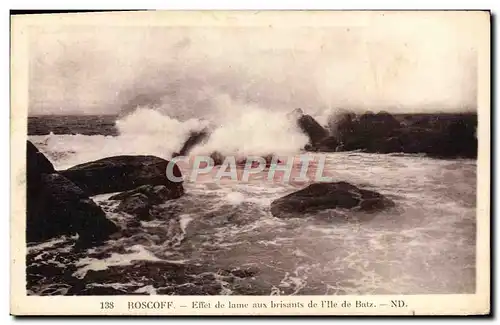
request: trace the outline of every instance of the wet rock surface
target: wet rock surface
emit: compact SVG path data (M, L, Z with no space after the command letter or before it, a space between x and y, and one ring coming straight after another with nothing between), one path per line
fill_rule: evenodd
M142 220L152 220L154 217L152 213L152 210L155 205L161 204L167 201L181 197L185 193L182 187L169 188L163 185L143 185L133 190L124 192L111 196L108 200L117 200L121 201L118 206L118 210L137 216Z
M182 182L174 182L167 177L167 168L169 161L153 156L114 156L87 163L81 164L60 172L64 176L71 180L84 190L91 195L126 191L134 189L142 185L164 185L172 189L179 190L182 186ZM174 165L172 170L174 177L182 177L179 167Z
M369 212L376 212L396 205L391 200L376 192L359 188L346 182L338 182L334 183L318 183L312 184L303 189L276 200L271 203L271 212L273 216L281 218L294 217L300 217L307 213L315 212L328 209L345 209Z
M79 244L84 246L97 244L107 239L110 235L118 230L117 226L111 221L107 219L103 210L93 201L89 197L87 193L61 174L54 171L52 165L44 155L38 151L34 145L28 142L27 148L28 152L27 171L27 217L26 236L27 242L36 242L46 240L56 236L79 234Z
M477 114L450 114L416 115L407 114L393 115L387 112L382 111L377 113L369 112L362 114L355 114L351 112L343 112L333 117L329 124L331 135L307 147L306 150L326 152L358 150L373 153L408 153L412 154L423 153L434 158L477 158L477 139L476 135L477 121Z

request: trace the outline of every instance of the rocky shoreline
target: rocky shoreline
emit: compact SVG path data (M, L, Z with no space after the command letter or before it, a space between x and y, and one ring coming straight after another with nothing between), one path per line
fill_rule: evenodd
M119 230L118 226L106 218L105 212L90 198L98 194L123 192L119 195L114 195L113 200L123 200L123 210L128 213L136 213L142 216L146 208L148 213L151 205L162 203L170 199L178 198L184 194L182 182L173 182L167 178L165 171L169 161L153 156L120 156L110 157L72 167L66 170L60 171L55 170L52 164L31 142L27 140L27 215L26 238L27 242L38 242L62 235L78 235L78 242L80 246L88 247L100 244ZM177 165L174 165L174 175L182 175Z
M305 149L309 151L324 152L339 152L360 150L364 152L385 154L390 153L406 153L413 154L422 153L433 158L451 159L458 158L477 158L478 143L477 136L477 113L413 115L411 114L395 116L383 111L377 113L369 112L361 114L345 111L331 117L328 127L323 127L323 131L319 131L321 126L311 117L303 114L298 124L310 136L310 142Z
M119 210L136 216L142 220L150 220L155 205L181 197L184 193L182 181L177 183L168 179L165 172L169 161L155 156L114 156L78 165L65 170L56 171L51 162L28 140L27 148L27 242L41 241L60 235L79 235L82 245L91 246L100 243L118 230L116 225L107 219L101 208L92 201L91 196L107 193L120 193L109 198L120 201ZM323 127L312 117L297 109L289 115L310 139L304 150L319 152L334 152L358 150L373 153L424 153L433 158L477 158L477 114L423 115L418 118L410 114L401 120L386 112L357 114L344 112L332 117L328 127ZM285 198L272 204L273 215L279 215L277 207L292 205L294 211L338 208L366 208L366 202L375 202L385 207L385 199L349 184L331 183L314 184L291 195L295 198L288 197L288 203L283 205ZM198 132L192 132L184 143L180 152L172 156L187 155L192 148L206 140L210 135L209 129ZM297 197L304 193L317 190L327 193L323 198L303 197L297 201ZM221 164L224 157L215 151L212 155L216 164ZM178 166L174 164L174 176L182 177ZM270 161L273 153L265 157Z

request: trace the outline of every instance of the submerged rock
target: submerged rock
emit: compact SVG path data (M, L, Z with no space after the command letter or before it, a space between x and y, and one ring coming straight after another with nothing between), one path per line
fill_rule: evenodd
M63 175L75 183L91 195L116 192L128 191L143 185L164 185L173 191L181 191L182 186L182 182L174 182L167 178L167 167L169 161L153 156L114 156L87 163L81 164L60 172ZM179 167L175 164L173 167L173 175L177 177L182 177Z
M150 210L152 205L147 196L141 193L137 193L132 195L125 198L118 206L118 210L134 215L138 217L142 220L147 220L151 219L150 214Z
M314 183L303 189L276 200L271 203L271 213L276 217L283 218L300 216L304 214L329 209L339 208L344 209L358 210L368 212L373 212L395 206L394 202L379 193L372 191L359 188L346 182L337 182L333 183Z
M271 154L267 154L269 155L260 156L264 159L265 163L265 168L270 168L273 162L280 164L283 161L278 158ZM210 155L210 157L214 162L214 166L219 166L223 164L226 158L225 156L220 153L216 151ZM242 167L246 166L246 165L248 161L248 157L240 157L240 158L234 160L236 166ZM251 168L255 168L260 164L256 161L252 160Z
M283 161L273 155L266 155L261 157L265 162L265 168L270 168L273 164L279 164ZM237 159L236 164L238 166L246 166L246 165L249 161L247 157ZM259 162L258 162L254 160L250 160L251 164L251 168L255 168L259 166Z
M111 200L123 200L136 194L142 194L146 196L151 204L160 204L168 200L175 199L181 197L184 193L183 187L174 187L170 188L164 185L144 185L138 187L135 189L127 191L114 195L109 198Z
M164 185L143 185L133 190L120 193L109 198L111 200L118 200L123 201L118 205L118 210L125 212L138 217L142 220L151 220L153 217L151 213L153 206L163 203L169 200L178 198L184 194L183 188L176 188L172 189L167 187Z

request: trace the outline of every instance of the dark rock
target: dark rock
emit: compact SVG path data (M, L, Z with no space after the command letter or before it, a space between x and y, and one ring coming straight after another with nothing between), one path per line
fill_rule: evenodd
M378 153L398 153L403 152L403 147L399 138L397 137L388 137L390 138L378 139L374 140L372 143L372 148Z
M96 286L82 288L81 286L75 286L71 288L68 291L67 295L73 295L96 296L103 296L118 295L122 295L131 294L127 292L122 290L113 288L114 287Z
M318 151L317 147L312 145L312 144L309 143L304 146L304 150L309 151Z
M300 114L298 118L297 122L302 131L307 134L310 140L310 144L314 145L323 139L328 136L328 131L323 127L311 116L306 114L302 114L302 111L299 109L294 112L294 114Z
M27 154L26 158L27 166L26 174L27 180L28 191L32 190L36 187L38 187L39 181L41 174L54 173L55 171L53 166L51 162L29 141L27 141Z
M477 139L475 135L476 130L474 125L468 125L463 121L459 120L450 123L442 128L436 128L432 129L412 126L403 129L397 130L396 135L390 140L395 142L394 137L401 144L401 152L410 153L425 153L431 157L440 158L477 158Z
M45 240L57 236L78 234L80 243L86 245L95 244L107 239L109 235L119 230L114 223L107 219L102 209L91 200L85 192L72 182L63 176L57 173L51 174L41 174L39 178L39 186L36 191L28 190L27 205L27 222L26 233L28 242L35 242Z
M273 158L275 161L278 165L279 164L283 162L278 158L276 158L276 160L273 155L267 155L262 157L264 159L266 166L265 164L265 168L270 168L273 162ZM239 166L246 166L248 159L249 158L246 157L239 159L236 161L236 165ZM250 167L254 168L258 166L258 162L256 161L252 161L252 166Z
M453 157L476 158L478 153L478 143L476 135L476 122L464 119L459 119L449 124L446 130L448 136L444 139L444 145L438 153L439 154L445 157Z
M336 137L334 136L330 136L326 138L325 138L318 143L312 151L330 152L334 152L337 151L337 148L340 144Z
M328 128L331 134L341 138L340 130L349 130L349 124L353 123L357 115L351 111L343 109L340 109L333 114L329 116L328 121Z
M376 114L369 112L359 116L349 112L343 112L330 118L330 127L338 144L328 138L313 146L306 148L306 150L319 151L332 151L336 144L336 151L345 151L360 150L375 153L391 153L395 152L412 153L423 153L436 158L477 158L477 139L476 135L477 121L477 114L456 114L404 115L401 122L394 116L386 112L380 112Z
M359 123L364 124L365 128L372 129L380 134L385 134L383 135L389 134L395 129L399 128L401 125L399 121L395 117L389 113L384 111L381 111L376 114L370 113L365 113L359 117Z
M210 156L210 158L212 158L214 162L214 166L217 166L222 165L226 157L219 152L215 151ZM267 155L261 157L264 158L266 164L266 168L270 168L271 165L275 156L271 154ZM247 157L243 157L239 158L235 161L236 165L242 167L246 166L248 159ZM257 161L253 161L252 168L256 168L258 164ZM276 163L282 163L282 159L276 158Z
M118 210L125 212L138 217L142 220L151 220L150 213L149 213L152 206L147 196L141 193L136 193L132 195L125 198L118 206Z
M376 114L372 112L367 112L359 116L350 111L341 111L329 118L329 127L333 136L323 140L313 148L318 151L339 151L362 150L370 152L379 152L379 145L385 145L385 140L394 134L395 130L401 127L400 123L395 117L388 113L383 111ZM388 149L382 149L383 152Z
M244 278L253 277L259 272L259 269L255 267L243 267L245 268L239 267L237 267L233 269L222 269L218 271L218 274L225 277L229 277L232 276L240 278Z
M252 277L256 275L259 271L258 269L254 268L238 268L231 271L229 272L233 275L237 277L242 278Z
M212 158L214 162L214 166L222 165L222 164L224 161L225 157L220 152L216 151L210 155L211 160Z
M302 216L307 213L315 212L328 209L342 208L343 209L353 209L368 212L373 212L394 206L394 202L376 192L362 189L345 182L338 182L334 183L314 183L303 189L276 200L271 203L271 212L273 216L282 218Z
M119 192L131 190L142 185L164 185L172 189L182 187L182 182L173 182L167 178L167 167L169 161L153 156L117 156L106 158L91 162L81 164L60 172L63 175L75 183L84 190L91 195L95 195L105 193ZM173 170L173 174L177 177L182 177L179 167L174 165Z
M169 188L164 185L143 185L133 190L120 193L109 198L111 200L119 200L123 201L119 204L118 209L125 212L138 217L142 220L152 220L154 217L151 209L156 205L166 202L166 201L180 197L184 193L182 188Z
M183 187L176 187L170 188L164 185L142 185L135 189L114 195L109 198L111 200L123 200L129 197L139 193L145 195L148 199L151 204L160 204L168 200L175 199L181 197L184 193Z
M400 123L391 114L384 112L380 112L376 114L370 113L366 113L360 116L355 120L347 123L343 127L348 126L348 130L343 130L344 137L341 140L346 150L355 150L362 149L371 152L378 152L378 145L383 140L393 135L397 129L401 127Z
M408 127L397 130L393 136L387 139L387 143L391 142L394 146L393 149L397 148L399 142L399 152L410 153L430 153L434 151L440 150L441 145L439 143L444 136L442 132L420 127ZM389 152L396 152L394 151L386 151Z
M354 128L354 124L356 119L356 114L350 111L344 110L340 110L335 114L329 117L328 125L331 133L339 137L343 136L340 132L352 130Z
M26 238L27 242L36 242L46 240L58 236L79 234L79 246L85 246L99 243L108 238L108 236L118 230L115 224L107 219L103 210L90 199L88 194L68 179L56 172L51 163L32 143L27 141L27 182L26 187L27 215Z
M129 283L134 279L143 279L141 286L151 285L158 289L157 294L194 295L215 295L220 294L221 287L220 284L214 283L213 277L204 278L200 274L211 270L205 266L201 267L192 265L168 263L167 262L135 261L132 265L122 266L111 266L104 270L95 271L90 270L80 282L85 286L79 285L82 289L96 283L106 284L119 283ZM72 294L84 295L84 293L75 289ZM135 287L127 290L129 294L137 289Z
M198 131L194 131L190 132L188 139L185 142L179 152L180 153L174 153L171 157L183 156L187 155L192 148L197 145L201 143L208 138L210 134L208 130L204 129L205 130Z

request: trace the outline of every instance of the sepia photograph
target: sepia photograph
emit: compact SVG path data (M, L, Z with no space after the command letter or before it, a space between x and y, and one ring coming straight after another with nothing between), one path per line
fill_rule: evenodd
M12 241L18 244L22 285L26 296L125 296L129 298L159 296L274 296L267 308L307 308L302 303L289 300L290 296L326 296L340 299L344 296L474 295L479 292L478 277L483 275L489 293L489 252L479 248L480 241L489 239L489 191L480 206L479 183L489 188L489 71L480 68L485 56L489 60L489 11L272 12L155 12L22 15L12 17L12 41L23 40L12 52L13 100L11 110L19 152L13 182L19 204L12 214ZM370 302L355 298L354 307L372 307ZM477 251L482 251L484 264L480 266ZM101 309L114 305L101 300ZM208 308L188 302L189 308ZM142 307L129 302L128 310ZM333 307L324 302L317 307Z

